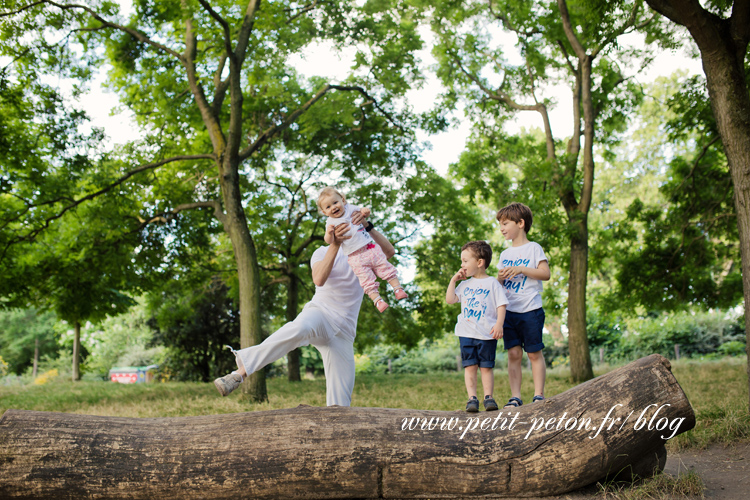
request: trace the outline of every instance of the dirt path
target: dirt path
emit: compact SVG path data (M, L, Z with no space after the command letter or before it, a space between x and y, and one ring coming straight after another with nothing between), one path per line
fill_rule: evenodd
M704 451L690 451L679 453L669 453L664 472L675 477L680 473L692 471L698 474L703 481L705 489L704 494L706 499L715 500L743 500L750 499L750 443L741 443L733 446L713 445ZM556 496L527 498L523 500L592 500L604 498L600 489L596 484L569 493Z
M686 471L694 471L702 478L705 488L704 494L707 499L726 500L742 500L750 498L750 443L743 443L726 447L722 445L714 445L703 451L691 451L668 455L665 472L673 476Z

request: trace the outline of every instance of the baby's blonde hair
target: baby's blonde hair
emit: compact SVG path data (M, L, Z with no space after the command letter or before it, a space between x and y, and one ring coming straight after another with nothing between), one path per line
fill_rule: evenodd
M327 186L320 191L317 201L318 208L322 210L320 203L321 199L325 196L338 195L345 203L345 199L344 195L339 192L335 187L331 186Z

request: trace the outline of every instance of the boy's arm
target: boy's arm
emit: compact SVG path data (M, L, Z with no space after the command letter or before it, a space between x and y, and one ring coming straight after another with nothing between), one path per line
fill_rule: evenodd
M535 280L546 281L550 279L551 274L547 260L539 261L537 268L533 268L522 266L510 266L502 268L498 273L498 280L502 281L506 279L510 279L519 274L522 274Z
M506 305L502 305L497 307L497 320L495 325L491 328L490 335L495 339L501 339L504 334L503 328L506 311Z
M452 277L446 292L446 304L452 304L457 303L461 300L457 296L455 292L456 286L456 281L460 279L465 279L466 275L464 269L461 269Z

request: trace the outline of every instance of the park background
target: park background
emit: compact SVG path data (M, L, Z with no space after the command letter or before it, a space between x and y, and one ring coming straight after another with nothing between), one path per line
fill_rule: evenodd
M171 416L323 404L322 360L307 346L251 377L238 397L215 399L210 381L235 367L226 345L253 345L294 317L314 293L308 259L322 242L323 220L314 203L320 187L335 183L355 204L372 207L374 225L394 243L409 297L380 315L368 301L363 304L357 332L355 405L458 410L465 403L453 329L458 307L444 305L444 289L459 266L460 245L472 239L488 239L497 257L505 245L493 214L510 201L526 202L536 214L529 238L545 248L553 274L544 291L549 396L638 357L657 352L675 361L675 372L699 414L699 427L678 446L748 438L747 341L739 228L747 216L734 202L748 191L733 180L724 125L716 122L695 36L640 1L479 2L423 1L298 2L142 1L127 3L90 1L63 10L55 3L5 0L0 8L0 357L2 411L9 407L137 416ZM112 367L158 365L157 384L129 388L105 382ZM717 19L730 18L733 2L714 1L703 5ZM499 354L495 397L504 398L503 352ZM747 41L740 62L747 97Z

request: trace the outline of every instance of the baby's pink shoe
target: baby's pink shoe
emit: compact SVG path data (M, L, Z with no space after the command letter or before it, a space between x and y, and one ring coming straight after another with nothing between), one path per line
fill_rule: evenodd
M375 304L380 313L383 313L389 306L382 298L378 298L377 300L376 298Z
M407 295L403 288L399 288L395 290L395 297L397 300L401 300L407 298Z

